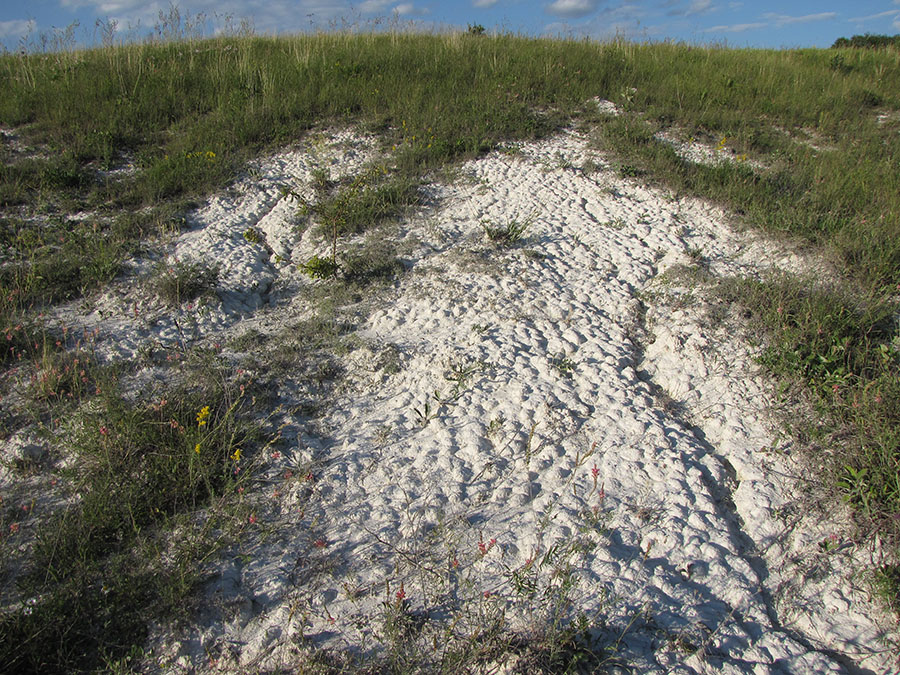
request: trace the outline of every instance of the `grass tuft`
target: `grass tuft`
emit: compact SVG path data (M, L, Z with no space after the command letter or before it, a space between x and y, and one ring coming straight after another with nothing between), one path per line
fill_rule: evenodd
M202 296L212 294L218 281L220 268L195 261L177 261L170 265L161 262L157 267L155 283L157 293L162 301L171 306L177 306L185 302L196 299Z

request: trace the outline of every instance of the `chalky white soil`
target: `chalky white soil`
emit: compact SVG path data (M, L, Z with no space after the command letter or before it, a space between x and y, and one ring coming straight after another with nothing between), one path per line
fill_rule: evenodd
M896 665L856 572L876 553L845 540L840 510L825 518L804 501L790 442L774 433L769 383L759 374L737 310L709 304L703 290L717 277L811 270L816 264L782 245L733 229L727 214L696 199L678 199L615 174L582 136L568 133L464 164L453 181L435 178L424 206L391 230L408 270L397 284L361 299L356 348L339 358L346 374L314 427L300 413L281 416L283 445L266 463L256 493L258 520L245 546L216 562L197 623L189 628L160 627L151 647L159 669L240 672L296 663L301 646L376 652L384 640L385 603L396 606L401 588L410 609L460 631L502 611L527 636L552 612L601 618L597 644L616 645L617 660L642 673L885 673ZM377 154L373 140L342 132L259 163L255 172L193 213L190 229L171 245L171 257L220 263L222 272L217 301L171 313L126 286L108 293L82 322L99 329L98 351L125 356L180 344L224 344L251 328L272 335L311 315L308 280L295 265L328 247L293 228L297 207L278 192L283 183L305 191L312 169L328 165L333 176L353 174ZM512 220L530 223L521 243L496 247L484 237L483 221L502 226ZM543 592L560 584L569 570L568 604ZM513 584L514 575L534 580L536 597ZM288 382L279 393L287 409L296 393ZM249 243L242 234L253 226L265 242ZM513 668L513 657L484 667ZM599 169L588 174L580 168L590 158ZM135 271L149 272L149 262L134 261Z

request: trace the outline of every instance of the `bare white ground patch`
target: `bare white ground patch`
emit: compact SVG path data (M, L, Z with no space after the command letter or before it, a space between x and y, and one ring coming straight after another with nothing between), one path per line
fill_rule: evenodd
M599 112L614 116L618 116L624 113L614 102L597 97L592 100L596 105Z
M99 355L106 358L129 357L186 348L194 344L221 340L230 330L262 309L268 310L291 298L298 288L310 282L297 271L297 263L306 260L322 246L310 232L297 227L298 201L285 188L310 201L315 201L311 178L315 170L325 170L335 180L355 174L374 157L373 140L348 130L312 136L301 146L251 164L247 175L188 216L188 229L166 246L164 260L131 260L127 281L113 285L91 306L85 318L82 303L61 308L56 319L62 323L85 325L98 331L96 346ZM174 269L178 263L195 263L220 270L214 292L171 308L161 301L155 287L162 269Z
M300 434L288 454L299 473L265 487L274 505L253 542L220 565L199 624L153 641L160 668L238 671L294 664L302 647L313 646L370 654L391 646L399 606L415 620L414 640L438 656L452 641L479 634L500 616L527 635L537 636L553 619L599 618L593 637L640 673L844 672L856 661L876 671L886 668L873 618L856 609L860 592L821 579L800 581L814 607L788 603L784 592L797 568L789 556L818 561L822 529L788 533L778 510L791 502L785 466L768 449L777 446L757 405L766 390L743 344L704 334L695 310L675 311L648 295L661 272L705 259L714 273L758 273L763 266L801 269L803 260L785 250L772 255L760 239L731 230L723 213L697 200L674 200L603 170L588 174L579 168L589 157L585 139L571 134L521 147L517 155L494 154L463 166L458 183L434 188L438 207L401 225L401 235L419 239L412 269L387 303L369 315L358 334L368 346L345 357L351 385L322 422L328 438L320 442ZM199 331L254 320L280 268L262 249L248 249L237 240L244 226L259 226L272 250L297 255L275 187L287 169L262 166L276 176L264 198L219 196L201 213L205 226L179 240L179 255L216 255L224 264L225 300ZM485 226L528 225L519 241L503 247L486 240ZM851 563L833 555L827 560L837 575ZM688 415L660 398L662 388L687 409ZM656 340L644 348L645 312ZM372 374L389 351L395 367Z
M900 121L900 111L894 111L879 113L876 117L876 121L879 125L896 124Z
M766 168L763 164L757 161L738 154L732 149L727 146L727 138L723 138L715 147L692 138L684 139L682 134L679 130L669 129L655 134L655 138L672 146L678 156L689 162L714 166L723 162L745 163L755 169L760 170Z
M714 147L696 140L692 137L685 139L686 134L682 130L676 129L668 129L654 134L656 139L670 145L681 158L689 162L714 166L723 162L740 162L745 163L757 170L764 169L764 165L758 161L739 155L727 146L727 138ZM624 111L613 102L605 99L596 98L592 100L600 113L615 117L623 115Z
M747 349L752 337L740 329L741 319L731 310L726 317L711 318L722 307L713 308L688 284L668 280L658 286L646 316L650 336L641 368L660 389L660 396L672 411L729 471L728 486L748 558L760 575L773 622L812 648L834 652L875 673L890 669L892 648L886 640L887 617L882 617L882 629L871 619L881 613L867 598L859 571L886 562L871 545L860 546L846 535L851 516L833 495L814 495L824 500L819 510L809 508L813 494L804 490L806 468L793 453L792 445L773 428L777 418L770 390ZM716 273L734 273L725 264ZM820 488L814 477L809 488Z

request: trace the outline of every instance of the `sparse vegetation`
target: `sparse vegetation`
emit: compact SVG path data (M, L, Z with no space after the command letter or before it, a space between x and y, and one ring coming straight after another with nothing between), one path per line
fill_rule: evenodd
M521 221L516 219L512 219L502 224L496 224L490 221L482 221L481 225L488 240L498 246L511 246L521 241L533 221L533 216L531 216Z
M209 266L201 262L177 260L171 264L160 263L157 267L157 272L154 281L159 298L168 305L175 306L213 292L219 276L219 270L217 266Z
M782 388L810 404L816 419L797 416L792 430L811 450L826 482L852 505L862 530L900 551L900 326L900 187L898 183L900 75L896 36L841 37L830 50L740 50L682 45L532 39L506 34L489 35L477 24L458 34L334 33L277 38L227 35L202 41L170 13L157 42L76 50L63 31L57 50L0 57L0 171L0 394L7 406L14 383L27 383L21 410L0 417L4 436L30 428L67 461L64 470L51 459L18 463L49 482L64 472L67 486L47 488L64 506L39 512L28 531L3 510L0 564L7 590L0 622L0 667L25 673L106 670L138 653L152 621L187 618L207 558L239 538L253 515L241 495L266 439L250 415L269 398L248 394L251 383L212 353L183 349L165 356L186 370L171 387L142 396L120 389L116 371L95 360L88 342L48 328L45 313L69 301L89 301L122 272L122 262L180 229L191 202L227 185L248 160L328 123L352 124L377 134L388 160L342 182L320 168L311 175L315 200L298 205L330 252L293 265L323 282L309 291L312 317L275 343L257 331L232 340L228 347L268 359L265 366L323 390L344 375L329 355L343 348L348 329L340 307L360 302L365 285L395 281L406 269L389 242L359 240L425 200L422 188L437 169L515 142L539 138L574 120L594 134L597 149L613 155L620 173L714 200L768 232L798 237L826 252L840 269L835 279L731 280L718 288L722 298L742 304L767 338L762 361ZM602 618L571 612L570 595L579 582L577 559L605 531L609 519L595 472L591 505L585 496L582 539L556 545L506 573L508 597L533 609L531 640L524 644L488 591L464 583L471 568L499 550L489 538L460 560L446 556L451 533L430 549L442 584L457 583L459 605L428 605L449 619L442 624L412 610L405 587L386 589L379 629L386 668L462 670L513 650L530 669L598 668L610 662L613 646L595 640ZM161 264L147 285L172 309L215 290L219 274L216 261ZM484 362L447 363L447 391L436 391L410 406L410 419L421 428L461 396ZM761 159L763 169L746 162L688 163L655 134L669 128L714 144L726 135L736 157ZM485 236L499 247L521 242L534 218L483 223ZM869 571L885 604L900 612L900 575L895 564ZM510 423L500 413L484 425L497 449ZM583 368L562 352L549 362L566 379ZM592 99L614 100L625 112L618 116L599 113ZM312 395L296 411L313 417L321 402ZM249 226L242 235L251 244L263 244L262 233ZM471 330L486 339L494 328L476 323ZM686 253L700 268L704 254L695 247ZM582 172L597 172L597 162L586 160ZM428 647L448 636L441 652ZM531 466L533 425L526 450Z

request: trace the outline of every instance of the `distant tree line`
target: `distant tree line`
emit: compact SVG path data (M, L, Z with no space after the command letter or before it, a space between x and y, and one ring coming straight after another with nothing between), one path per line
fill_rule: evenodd
M855 35L850 38L841 37L836 40L831 48L844 48L848 47L859 48L869 48L896 47L900 48L900 35L889 36L887 35L875 35L867 33L863 35Z

